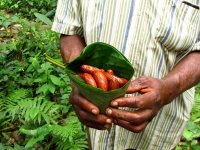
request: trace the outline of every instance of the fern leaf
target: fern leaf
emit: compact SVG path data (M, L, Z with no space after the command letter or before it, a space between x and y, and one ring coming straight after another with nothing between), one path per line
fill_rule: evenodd
M22 127L21 129L20 127L20 132L21 132L27 135L32 136L32 138L30 138L25 146L25 148L30 148L34 146L37 142L42 141L43 141L46 136L50 133L52 129L51 125L47 125L46 123L46 125L39 127L33 130L29 130Z
M0 112L5 111L5 104L3 100L4 99L0 99Z
M48 103L47 104L43 110L44 113L47 113L49 110L53 105L54 104L50 102Z
M52 126L48 124L46 124L42 126L32 130L27 129L23 127L21 127L19 131L27 135L34 136L35 136L35 137L40 135L44 133L48 133L52 130Z
M33 100L32 104L32 108L37 108L37 103L40 101L38 100Z
M42 116L40 112L37 117L37 118L38 119L34 121L35 124L37 120L40 125L41 124L42 118Z
M16 90L12 93L9 95L10 99L18 99L25 98L29 95L29 91L26 89L18 89Z
M37 101L37 103L36 108L40 108L41 110L41 106L43 98L42 96L40 99L40 96Z
M48 103L48 101L45 101L41 104L40 109L43 110L44 110L44 109Z
M41 115L43 117L47 124L50 124L50 119L47 114L46 114L42 112Z
M27 109L24 117L25 121L28 122L32 119L30 117L31 115L30 116L30 111L31 110Z
M57 150L80 150L78 149L82 150L86 148L87 148L86 136L85 132L82 131L81 124L78 120L76 116L68 116L67 123L65 126L55 125L51 127L53 128L52 133L53 135L56 139Z
M40 112L39 108L36 108L33 106L34 107L30 109L29 112L31 119L34 120L35 118L39 113ZM34 104L36 103L32 104L34 105Z
M40 97L37 97L33 99L31 98L24 98L14 99L8 98L6 102L6 112L14 119L15 115L16 116L20 119L24 119L26 121L24 122L29 122L38 123L45 122L49 124L53 119L51 118L56 118L59 113L59 108L60 110L61 106L56 104L53 102L47 101Z

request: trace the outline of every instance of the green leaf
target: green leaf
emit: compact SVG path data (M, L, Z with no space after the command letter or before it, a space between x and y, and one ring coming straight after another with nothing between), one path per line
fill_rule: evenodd
M179 146L177 146L175 150L181 150L183 149Z
M50 75L50 78L53 84L60 86L62 86L62 81L60 80L61 79L53 75Z
M49 83L48 86L49 91L53 94L54 94L55 90L56 89L54 84Z
M25 148L30 148L34 146L34 144L35 144L40 141L43 141L45 137L46 136L50 133L52 129L51 127L52 126L47 124L43 126L33 130L28 130L24 128L20 128L20 131L25 134L33 136L27 143L25 146Z
M1 150L5 150L5 148L3 144L1 142L0 144L0 148Z
M23 147L17 144L14 144L14 150L27 150L23 145ZM31 150L30 148L29 150ZM33 150L33 149L32 148L32 150Z
M52 25L52 21L44 15L39 13L34 13L34 14L36 17L47 25L50 26Z
M80 56L75 59L67 64L66 65L65 71L71 80L77 87L80 91L82 95L97 106L99 107L101 113L105 113L105 109L109 106L111 100L125 95L127 89L131 81L133 75L135 71L134 69L126 57L119 51L114 47L108 44L100 42L96 42L86 46L80 55ZM102 90L98 88L95 88L85 83L81 78L77 76L77 72L81 72L81 66L82 64L86 64L100 68L105 70L110 69L114 71L117 76L122 77L127 79L128 81L123 87L113 90L107 92ZM45 55L47 60L63 68L64 67L61 63L56 61L51 58L46 54Z
M193 145L198 145L198 140L194 139L196 140L192 140L191 142L191 146L192 145L195 146Z
M43 110L44 113L47 113L50 108L51 110L51 106L52 108L54 104L53 102L51 102L47 103L47 104Z
M38 138L32 138L26 143L25 148L31 148L39 141L43 140L45 138L42 136Z
M35 92L38 94L39 93L43 93L45 96L47 94L49 90L48 85L47 83L45 84L38 88L39 89Z
M52 129L52 126L48 124L45 125L32 130L27 129L23 127L22 127L18 130L21 130L19 131L27 135L34 136L36 137L40 135L45 133L45 134L49 133Z
M31 119L34 120L36 116L37 116L40 111L38 108L31 108L29 112L30 114Z
M71 62L66 65L67 70L70 70L71 72L67 71L67 73L72 82L77 86L83 96L85 97L93 103L100 108L101 113L104 113L106 108L109 106L111 100L112 100L119 97L124 96L129 85L132 77L134 73L134 69L130 63L127 59L122 53L112 46L105 43L97 42L91 44L84 48L84 49L80 55L80 56L75 59ZM106 92L98 88L95 88L89 85L85 84L85 82L75 74L78 72L81 72L81 66L82 64L86 64L100 68L105 70L110 69L114 71L117 76L122 77L128 79L129 82L121 88L113 90Z
M7 27L12 23L9 21L5 21L4 23L3 21L3 25L5 28L9 28Z
M193 145L195 146L191 146L192 150L200 150L200 146L198 145Z
M193 132L192 132L188 130L184 130L183 135L183 136L187 141L191 141L193 138Z
M39 124L41 124L42 118L41 113L39 113L37 119Z
M49 116L48 116L44 113L42 112L41 114L44 119L48 125L49 123L50 125L50 121Z
M52 66L50 62L45 62L47 63L43 63L41 66L42 70L46 72L45 73L49 71L51 68L52 70ZM47 74L46 73L46 75L47 75Z

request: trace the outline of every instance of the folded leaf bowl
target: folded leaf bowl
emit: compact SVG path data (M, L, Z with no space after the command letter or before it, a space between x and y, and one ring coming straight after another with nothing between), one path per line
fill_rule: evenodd
M133 67L126 57L118 50L114 47L106 43L99 42L95 42L86 46L80 55L80 56L65 65L66 72L71 81L76 85L82 95L87 99L94 104L99 108L101 113L105 113L105 109L109 106L111 101L116 98L124 96L132 78L134 74L134 69ZM93 66L102 69L106 70L111 69L114 71L117 76L122 77L127 79L128 81L125 85L120 88L114 90L108 91L103 91L102 89L96 88L93 87L87 84L78 76L77 77L77 73L81 72L81 65L82 65L85 64Z

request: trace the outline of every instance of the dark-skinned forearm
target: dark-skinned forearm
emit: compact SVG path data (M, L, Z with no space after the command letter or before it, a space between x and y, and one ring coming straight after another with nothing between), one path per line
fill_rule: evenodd
M60 49L61 55L63 59L63 60L65 63L70 61L74 59L79 56L81 52L84 48L86 44L85 43L84 39L81 36L77 35L61 35L60 40Z
M165 87L166 85L167 89L171 89L170 92L171 98L168 99L172 99L174 98L183 92L192 87L196 85L200 80L200 52L195 51L197 52L192 52L190 53L179 62L172 70L164 79Z

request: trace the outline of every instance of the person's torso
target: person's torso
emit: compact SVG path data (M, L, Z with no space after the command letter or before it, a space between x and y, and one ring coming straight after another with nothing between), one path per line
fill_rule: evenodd
M176 62L180 60L179 55L182 56L188 53L195 44L199 29L200 20L198 5L199 7L199 0L125 0L80 0L81 6L83 29L85 39L87 44L88 44L98 41L108 43L120 50L129 60L133 65L136 70L135 77L141 76L142 75L161 78L167 74L173 67ZM154 118L145 131L139 134L135 134L117 126L113 127L110 133L106 131L91 130L91 137L93 141L92 145L94 149L109 149L122 150L122 148L135 148L143 150L148 149L165 149L167 150L174 147L177 143L181 135L189 116L190 111L192 107L193 92L189 91L176 98L173 103L168 105Z
M82 20L84 32L84 35L88 44L96 41L106 42L114 46L124 53L127 58L131 61L136 68L140 68L138 71L138 75L145 75L157 77L163 77L174 65L177 54L190 49L194 45L199 27L199 19L198 0L189 0L185 1L179 0L142 0L138 1L134 0L82 0L81 3Z

